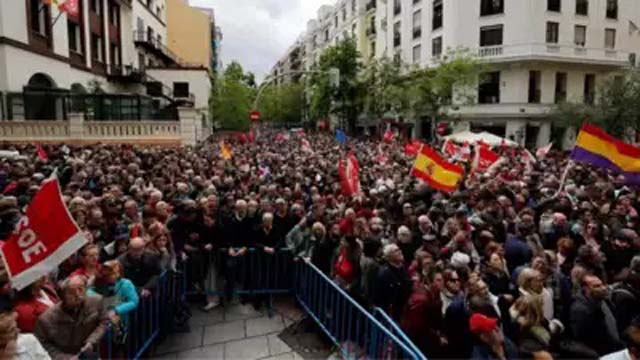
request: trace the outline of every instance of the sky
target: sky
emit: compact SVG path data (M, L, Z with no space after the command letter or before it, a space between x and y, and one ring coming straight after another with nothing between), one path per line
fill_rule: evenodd
M213 7L217 24L221 27L223 35L222 45L222 59L224 66L234 60L238 61L246 71L253 71L260 82L285 52L305 30L308 21L315 18L319 7L324 4L334 4L336 0L190 0L191 6Z

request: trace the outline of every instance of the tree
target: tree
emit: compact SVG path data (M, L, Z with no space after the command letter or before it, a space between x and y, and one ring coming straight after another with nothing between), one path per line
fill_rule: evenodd
M483 74L488 71L487 65L464 49L457 49L448 52L438 63L436 67L414 70L411 75L411 84L410 89L414 93L412 97L413 101L412 107L415 114L433 117L440 116L444 108L453 104L470 104L476 101L476 89L479 82L483 82Z
M301 123L303 115L304 93L304 89L302 85L298 83L287 83L277 86L267 86L262 93L258 106L264 120L265 121L276 123Z
M255 90L248 81L250 78L245 75L241 65L235 62L231 62L227 67L222 75L217 77L212 90L212 95L210 105L212 117L222 128L231 130L244 131L248 130L250 126L250 122L248 118L255 95Z
M391 113L397 116L404 115L410 110L411 98L412 93L408 85L406 77L402 75L408 73L408 66L397 59L392 60L385 58L372 60L363 68L361 79L362 86L364 90L363 101L363 108L365 113L371 118L375 120L381 120L387 113Z
M310 112L313 119L327 118L330 114L335 114L345 123L347 132L352 133L355 129L355 125L361 109L361 99L362 89L358 80L359 73L362 67L355 40L351 39L346 39L333 46L329 47L323 51L317 64L312 69L319 72L312 75L310 80L311 98L311 107ZM340 71L340 80L336 89L331 86L328 73L333 67Z
M615 137L624 137L629 130L640 131L640 85L640 73L632 69L622 74L611 76L600 84L597 98L594 104L588 104L574 100L557 104L551 112L551 119L560 126L580 128L583 122L587 121L604 129Z

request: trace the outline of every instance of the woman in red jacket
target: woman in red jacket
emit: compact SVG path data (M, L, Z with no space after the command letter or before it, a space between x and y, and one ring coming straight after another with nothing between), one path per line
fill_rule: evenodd
M42 277L29 286L18 292L15 302L15 310L17 314L17 323L19 328L22 333L32 333L34 329L39 316L51 307L59 302L59 298L54 289L46 277Z

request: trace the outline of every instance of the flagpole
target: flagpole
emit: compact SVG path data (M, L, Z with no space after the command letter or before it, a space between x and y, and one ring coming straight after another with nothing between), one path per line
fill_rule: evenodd
M53 21L51 25L51 27L53 27L59 19L63 13L63 11L59 11L58 15L56 17Z
M568 174L570 170L573 166L574 164L573 160L569 160L569 161L565 169L561 179L560 186L558 190L555 194L554 197L558 196L562 191L565 185Z

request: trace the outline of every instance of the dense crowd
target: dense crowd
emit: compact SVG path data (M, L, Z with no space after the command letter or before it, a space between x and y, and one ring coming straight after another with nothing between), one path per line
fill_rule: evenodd
M230 160L221 159L218 139L194 147L168 148L121 145L73 146L45 146L49 160L38 160L32 146L7 147L25 156L0 159L0 238L5 240L41 183L56 169L69 211L90 242L54 272L13 295L6 275L2 276L4 300L0 302L0 353L7 355L61 358L79 357L95 351L108 323L126 330L129 315L143 299L152 295L161 272L186 264L192 289L204 292L211 277L226 296L205 298L204 311L233 301L234 267L211 260L222 250L227 259L241 259L252 249L267 257L284 248L297 260L311 262L366 308L380 307L396 320L428 358L516 359L595 358L614 353L615 359L634 359L640 357L640 217L640 192L625 186L624 179L602 170L578 164L572 167L561 187L561 179L568 162L566 154L553 151L535 163L524 161L517 151L499 149L507 160L487 173L468 173L456 193L445 194L408 175L414 158L404 153L400 144L386 144L376 140L352 140L344 146L328 135L306 135L307 145L302 149L300 135L285 136L265 129L253 142L226 139L233 154ZM350 197L342 193L337 163L350 150L359 160L361 193ZM264 298L241 298L259 307Z

